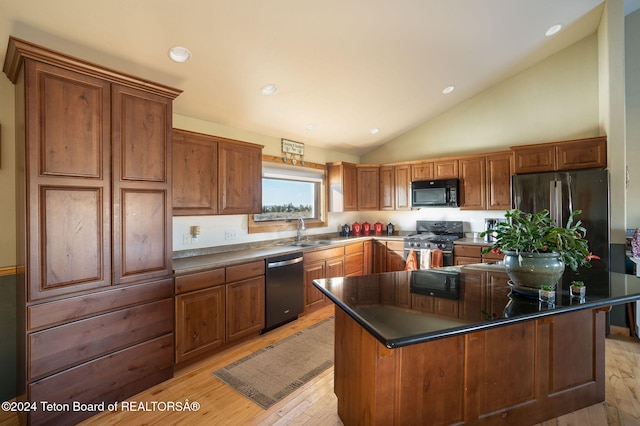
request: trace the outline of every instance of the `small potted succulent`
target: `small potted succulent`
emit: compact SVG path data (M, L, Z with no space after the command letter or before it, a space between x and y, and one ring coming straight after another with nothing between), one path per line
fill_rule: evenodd
M555 289L550 285L542 285L539 291L539 301L544 302L551 305L551 304L555 304L555 294L556 296Z
M574 210L568 219L566 226L557 226L546 209L535 214L527 213L514 209L506 212L505 216L507 221L498 223L494 229L480 233L481 238L492 232L494 240L491 246L483 250L483 254L490 252L505 254L505 268L515 288L529 292L536 292L544 285L555 287L566 266L575 271L580 266L591 267L590 260L600 258L589 251L585 228L581 226L581 220L574 221L576 216L580 214L581 210Z
M572 281L571 284L570 289L571 297L574 298L582 299L585 297L586 293L586 286L585 286L583 281Z

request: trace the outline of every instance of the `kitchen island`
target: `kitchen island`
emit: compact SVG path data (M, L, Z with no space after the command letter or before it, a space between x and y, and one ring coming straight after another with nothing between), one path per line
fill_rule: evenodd
M345 425L470 424L533 424L604 401L604 343L608 311L611 305L640 299L640 279L633 276L593 270L581 271L578 277L568 270L558 284L555 304L550 305L511 291L507 275L501 266L480 264L425 271L396 272L365 276L314 280L314 285L336 304L335 370L335 390L338 400L338 413ZM587 288L586 299L571 299L568 286L575 279L583 280Z

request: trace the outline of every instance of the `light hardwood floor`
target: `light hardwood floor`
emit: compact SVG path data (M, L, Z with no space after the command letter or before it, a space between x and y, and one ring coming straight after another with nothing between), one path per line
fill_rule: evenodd
M129 401L197 401L202 406L198 412L104 412L85 421L81 425L190 425L320 425L343 425L337 415L337 402L333 390L333 368L329 369L269 409L264 410L217 379L210 373L224 366L333 314L333 305L266 334L247 341L176 372L174 378L147 390L129 399ZM540 424L542 426L561 425L592 426L615 425L640 425L640 342L628 338L614 337L606 339L606 401L601 403ZM10 419L5 419L0 425L13 424Z

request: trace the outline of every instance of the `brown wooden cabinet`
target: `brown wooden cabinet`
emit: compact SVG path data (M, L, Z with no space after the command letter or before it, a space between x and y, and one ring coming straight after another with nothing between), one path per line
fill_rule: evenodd
M261 212L262 206L262 146L204 134L175 129L173 129L173 215L182 215L249 214Z
M515 174L526 173L572 170L590 168L606 168L607 164L606 147L606 137L589 138L544 144L528 145L511 147L514 153L514 170Z
M379 166L367 165L356 165L357 175L357 199L358 211L379 210L380 167Z
M455 159L446 159L438 160L434 161L434 179L455 179L459 178L459 160L454 158Z
M209 136L177 129L173 129L172 161L173 177L172 181L173 205L173 215L213 215L218 214L218 145L215 139Z
M380 210L411 210L411 205L410 185L411 183L411 165L407 164L402 165L386 166L380 166Z
M411 210L411 194L410 190L411 180L411 166L407 164L405 165L400 165L394 166L395 194L395 210Z
M454 249L454 265L461 265L479 263L503 261L504 255L490 252L482 255L482 251L491 245L488 243L482 245L472 244L455 244Z
M395 210L395 201L396 194L395 179L394 166L381 166L379 169L380 178L379 187L379 210Z
M176 363L180 363L188 359L222 346L225 342L225 285L219 285L203 290L194 291L176 296Z
M411 164L411 181L418 181L429 180L434 179L434 166L433 162L429 161L422 162Z
M173 375L173 325L167 326L173 315L171 224L171 135L172 101L181 91L113 71L15 38L10 38L4 68L5 73L16 86L17 210L17 263L24 266L18 275L18 335L19 347L18 392L31 401L86 402L122 400ZM93 414L89 412L62 413L40 411L29 413L30 423L56 423L64 413L66 422L78 421Z
M330 248L304 253L304 313L309 312L332 302L327 298L313 285L313 279L340 277L345 275L345 250L344 246Z
M485 155L464 157L459 159L461 196L461 209L474 210L482 210L486 209L497 210L505 210L510 208L510 199L511 193L510 189L512 152L499 152Z
M234 341L258 332L265 326L265 262L260 260L211 270L183 275L175 277L176 299L175 303L176 355L176 363L180 365L187 361L221 348Z
M404 241L386 240L375 240L373 243L373 272L376 273L400 271L404 270L406 263L404 259Z
M355 164L343 162L336 163L327 163L327 171L329 190L329 211L336 212L357 211L358 207L357 172Z
M219 160L218 171L219 198L218 209L220 214L253 214L262 212L262 147L254 144L226 140L226 141L218 144L218 156Z
M500 152L486 155L486 172L487 204L486 206L488 210L508 210L511 206L511 183L513 156L511 152Z
M484 156L474 156L464 158L459 160L460 172L460 177L461 199L460 208L470 210L482 210L486 209L486 160Z

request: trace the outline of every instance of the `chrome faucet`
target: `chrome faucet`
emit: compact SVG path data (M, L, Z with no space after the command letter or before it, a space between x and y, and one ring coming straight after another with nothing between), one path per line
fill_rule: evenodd
M299 242L301 241L302 233L306 228L305 227L304 221L302 217L300 217L299 219L298 217L297 232L297 240L295 241Z

